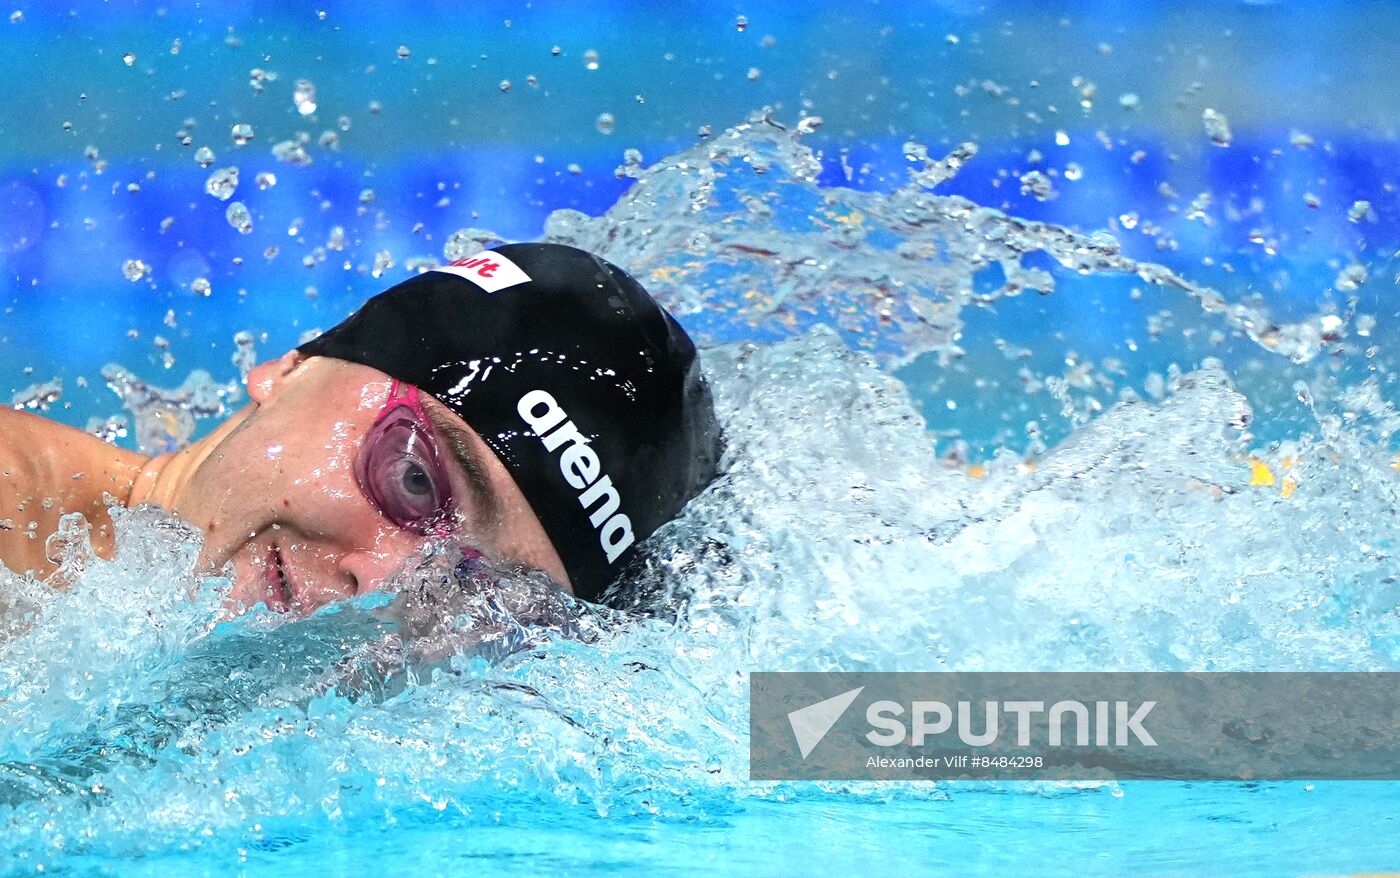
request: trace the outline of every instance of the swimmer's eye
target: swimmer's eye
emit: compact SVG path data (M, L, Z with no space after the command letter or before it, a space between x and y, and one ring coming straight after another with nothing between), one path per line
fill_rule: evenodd
M449 519L452 505L450 482L436 451L436 444L425 426L419 423L408 407L404 407L375 425L367 436L356 466L356 474L362 489L373 505L397 526L425 534L434 532Z

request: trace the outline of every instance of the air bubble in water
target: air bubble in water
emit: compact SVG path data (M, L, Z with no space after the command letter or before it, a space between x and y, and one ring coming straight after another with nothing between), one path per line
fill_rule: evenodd
M747 30L749 22L747 16L743 15L738 15L735 22L737 31L741 33Z
M1358 223L1364 220L1375 219L1370 202L1365 200L1356 200L1348 211L1348 219L1353 223Z
M597 70L599 67L599 55L596 50L590 49L585 51L583 58L586 69L591 70Z
M1139 108L1140 104L1140 97L1135 93L1125 93L1119 97L1119 103L1122 108L1128 110L1135 110Z
M569 174L576 176L582 175L583 171L582 167L576 163L570 163L566 169Z
M400 45L396 51L396 56L400 59L408 59L411 55L411 51L409 47L405 45Z
M21 23L23 20L23 12L20 10L14 10L9 17L10 23L15 24Z
M205 185L206 193L223 201L228 200L233 194L237 187L239 180L239 170L235 165L216 170L208 178Z
M511 89L511 83L509 79L504 79L500 81L499 86L500 91L504 93L508 93Z
M216 159L215 153L208 146L202 146L195 151L194 159L199 166L203 168L207 168L213 164Z
M255 179L260 190L265 190L276 185L277 181L275 174L268 172L259 172Z
M123 262L122 269L123 276L129 281L134 283L140 281L150 273L150 267L139 259L128 259Z
M211 296L212 288L210 281L203 277L199 277L191 281L190 288L196 294L205 297Z
M251 215L247 207L241 202L236 201L230 204L226 211L226 218L229 224L241 234L250 234L253 230L253 223Z
M250 123L239 123L233 125L231 129L231 137L235 145L239 146L243 146L252 141L254 137L254 131Z
M314 114L317 108L315 86L310 80L300 79L296 81L293 97L294 103L300 115L307 116Z
M129 52L123 55L122 58L127 67L133 66L136 60L136 55Z
M1205 131L1213 144L1222 147L1228 147L1232 142L1232 136L1227 117L1222 113L1207 107L1202 114L1202 120Z
M750 81L755 81L761 78L762 72L758 67L750 67L747 72L747 79Z
M821 116L814 115L801 118L797 126L797 132L800 134L809 134L821 127L824 121Z
M1059 146L1067 146L1070 142L1070 138L1067 132L1063 130L1057 130L1055 134L1055 143Z
M1063 172L1065 179L1071 181L1077 181L1081 179L1083 175L1083 170L1081 166L1076 163L1072 162L1066 165Z
M607 135L611 135L615 128L616 121L614 116L610 113L605 112L599 115L595 122L595 126L599 133Z

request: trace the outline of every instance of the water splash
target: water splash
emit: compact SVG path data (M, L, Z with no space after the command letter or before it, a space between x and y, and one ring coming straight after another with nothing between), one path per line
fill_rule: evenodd
M102 375L109 387L121 398L124 409L132 413L135 419L135 433L138 449L144 453L154 455L176 450L188 444L195 432L197 418L225 416L229 411L229 406L243 398L243 382L236 380L221 384L214 381L208 373L201 370L194 370L177 389L166 389L157 387L143 380L119 365L109 364L102 369Z
M1398 495L1386 454L1320 408L1318 435L1250 454L1250 406L1215 364L1178 377L1162 403L1121 403L1033 462L1004 454L978 479L939 458L904 386L831 330L816 329L775 344L738 343L709 350L706 361L729 440L721 479L653 540L650 562L637 574L634 611L598 613L567 599L546 582L504 569L463 580L460 557L439 550L403 574L390 593L365 597L285 625L267 611L221 623L225 582L196 576L197 534L152 510L117 511L118 555L94 560L73 524L61 542L67 591L8 575L0 586L10 622L0 646L0 791L11 853L51 850L53 824L64 827L66 850L129 856L153 844L283 843L283 827L409 816L421 807L465 813L524 796L555 807L676 819L725 813L771 796L940 797L937 786L892 790L853 784L798 789L747 782L747 673L753 669L1393 669L1400 662L1392 531ZM1260 466L1288 476L1292 491L1262 482Z
M1026 261L1033 254L1043 254L1078 274L1119 273L1182 293L1266 350L1304 363L1344 336L1347 321L1330 313L1292 322L1275 321L1261 305L1230 301L1217 290L1189 281L1167 267L1126 257L1108 233L1083 234L1054 224L1021 219L957 196L936 195L930 189L951 178L977 151L965 143L940 159L924 158L907 183L887 194L818 185L821 158L801 142L802 136L765 113L632 175L638 180L616 205L598 218L565 209L552 214L545 228L548 239L595 251L637 273L675 313L694 316L726 339L756 330L788 334L822 322L837 326L851 345L874 351L887 364L902 364L929 352L945 363L961 356L962 309L1031 291L1054 292L1054 276ZM990 292L978 289L984 268L999 266L1005 279Z

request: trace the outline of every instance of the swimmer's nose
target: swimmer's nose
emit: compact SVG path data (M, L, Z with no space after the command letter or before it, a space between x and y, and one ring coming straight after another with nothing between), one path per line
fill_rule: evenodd
M350 552L340 557L337 568L341 576L345 577L352 594L358 594L375 590L381 586L386 578L393 573L394 565L378 553L362 552Z

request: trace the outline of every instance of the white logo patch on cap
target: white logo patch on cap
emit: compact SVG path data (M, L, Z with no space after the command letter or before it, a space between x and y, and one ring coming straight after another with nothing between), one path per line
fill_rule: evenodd
M457 275L477 285L490 294L524 283L530 282L531 278L522 270L508 259L496 251L484 250L470 257L457 260L433 270Z

